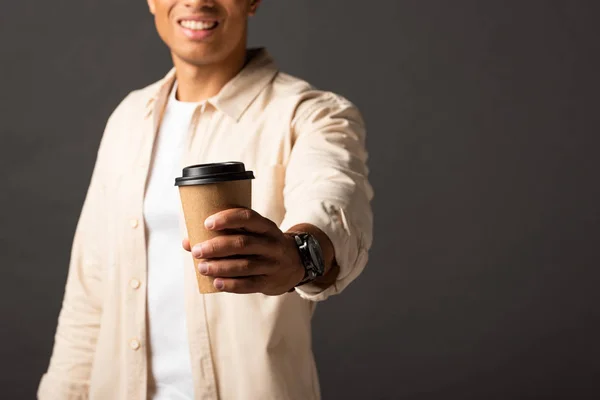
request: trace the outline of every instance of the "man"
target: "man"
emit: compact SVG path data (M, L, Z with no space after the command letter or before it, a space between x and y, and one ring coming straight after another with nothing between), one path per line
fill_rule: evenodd
M367 180L365 133L361 115L351 103L333 93L318 91L305 82L279 72L265 49L246 49L247 18L257 12L260 0L147 0L161 38L171 50L174 68L163 80L128 95L110 117L98 151L97 160L75 234L63 304L59 319L51 362L37 392L40 399L251 399L320 399L318 379L311 348L311 319L315 303L341 291L364 269L372 239L371 188ZM186 165L240 160L254 172L252 209L230 209L207 218L206 228L234 232L189 248L174 180ZM199 295L191 253L206 261L199 264L199 273L212 277L219 294Z

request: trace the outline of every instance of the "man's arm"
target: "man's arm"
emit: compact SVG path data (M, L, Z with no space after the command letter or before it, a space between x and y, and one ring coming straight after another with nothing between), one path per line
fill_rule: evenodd
M281 227L250 209L236 208L223 211L208 218L205 223L206 229L235 232L235 234L222 235L191 247L187 237L183 242L183 247L201 261L198 266L200 274L213 277L215 287L220 290L235 293L261 293L278 296L287 292L301 281L305 273L292 232L309 232L319 241L325 260L325 274L317 280L294 288L303 297L317 302L345 288L364 269L372 236L372 216L370 206L372 191L367 179L366 154L364 143L364 127L360 115L354 106L339 96L315 91L309 100L302 102L292 125L295 141L287 167L284 194L286 214Z
M84 399L88 396L91 371L101 319L103 298L103 271L106 271L106 236L107 216L105 196L105 167L111 155L107 154L107 135L114 121L115 111L109 120L102 138L93 172L76 228L72 245L67 279L61 311L59 315L53 350L48 370L41 380L38 390L38 399L42 400L61 399Z
M286 171L284 195L286 214L280 228L285 231L304 230L316 236L325 252L329 253L330 264L324 276L314 282L295 288L302 297L315 301L323 300L329 296L340 292L360 274L366 265L372 240L373 217L370 202L373 196L373 191L368 181L367 154L365 146L366 133L363 119L355 106L343 98L332 93L315 91L299 104L292 124L295 140Z
M40 383L38 394L39 400L52 399L73 399L86 398L97 336L99 331L102 308L102 280L100 275L101 261L96 255L89 251L89 247L97 237L94 233L94 214L99 212L100 201L102 189L98 181L93 176L77 226L72 246L70 264L62 307L59 315L53 351L48 370Z

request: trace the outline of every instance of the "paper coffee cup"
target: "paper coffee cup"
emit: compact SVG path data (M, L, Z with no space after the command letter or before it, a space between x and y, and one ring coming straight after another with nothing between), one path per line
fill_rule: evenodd
M209 231L204 226L204 222L209 216L226 209L243 207L251 208L251 181L254 177L252 171L246 171L243 163L239 162L218 163L194 165L184 168L181 177L176 178L175 183L179 188L185 222L191 247L197 244L226 233L217 231ZM200 293L206 294L218 292L213 283L214 278L201 275L198 270L198 265L202 260L193 258Z

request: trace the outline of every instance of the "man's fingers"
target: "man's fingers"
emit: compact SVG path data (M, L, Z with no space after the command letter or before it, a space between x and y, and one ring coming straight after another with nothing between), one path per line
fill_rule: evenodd
M187 251L190 252L191 250L190 242L188 238L187 237L183 239L182 244L183 248Z
M239 234L241 235L225 235L214 238L194 246L192 253L194 257L206 259L209 258L221 258L242 255L268 255L272 250L273 244L263 237L261 237Z
M213 230L224 230L229 229L238 230L242 229L251 232L261 234L267 234L278 231L277 225L269 219L265 218L253 210L245 208L236 208L222 211L207 218L205 222L205 228Z
M235 278L216 278L213 283L216 289L225 292L244 294L255 293L262 293L264 286L264 276L251 276L253 277Z
M269 273L271 269L268 264L264 261L247 258L239 258L237 259L223 259L207 260L203 261L198 265L198 269L201 274L206 276L230 278L239 277L245 277L261 275Z

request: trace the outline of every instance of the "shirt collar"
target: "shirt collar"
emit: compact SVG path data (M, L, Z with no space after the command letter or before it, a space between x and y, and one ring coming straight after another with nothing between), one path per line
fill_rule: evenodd
M206 100L216 108L230 117L238 121L253 101L267 84L271 81L278 71L278 69L273 59L264 48L248 49L250 60L242 70L224 86L218 94ZM175 68L172 68L163 79L157 82L151 96L146 103L146 108L147 116L157 111L155 105L159 98L167 99L168 95L171 91L175 80Z

